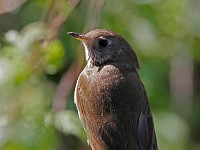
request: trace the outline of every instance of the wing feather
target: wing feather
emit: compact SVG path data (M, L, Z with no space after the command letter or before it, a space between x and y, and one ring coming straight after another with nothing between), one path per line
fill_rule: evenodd
M153 120L152 116L148 102L147 101L146 107L142 112L140 115L138 125L138 139L139 145L141 149L142 150L155 150L159 149L157 147L157 142L155 133Z

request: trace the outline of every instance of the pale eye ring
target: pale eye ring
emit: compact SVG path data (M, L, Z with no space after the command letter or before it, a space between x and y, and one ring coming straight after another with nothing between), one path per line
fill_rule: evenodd
M99 42L99 46L104 47L106 47L108 45L108 41L105 39L100 39Z

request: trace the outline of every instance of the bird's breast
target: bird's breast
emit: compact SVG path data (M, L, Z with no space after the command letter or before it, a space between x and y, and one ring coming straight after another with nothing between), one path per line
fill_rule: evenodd
M112 65L108 65L101 68L97 67L89 68L86 67L82 72L77 82L75 93L76 104L78 109L80 118L83 123L88 135L90 142L95 143L94 145L104 145L95 142L99 142L101 138L107 138L103 136L111 135L109 140L117 141L119 135L121 139L125 139L124 137L128 138L128 135L125 135L127 130L129 129L128 125L131 125L132 117L131 117L133 113L138 111L138 109L141 109L141 105L140 94L137 87L140 82L137 77L139 76L133 72L124 72ZM126 145L127 140L125 140L124 143ZM130 126L131 131L132 127ZM104 142L107 140L103 140Z
M134 92L135 84L133 80L132 79L128 79L130 75L127 75L131 73L122 73L121 70L112 65L108 65L101 68L97 67L88 68L86 67L81 74L78 81L77 90L78 94L82 97L81 100L82 106L87 108L86 109L90 111L91 116L100 117L107 115L111 113L116 113L123 110L124 108L128 110L130 103L129 101L135 98L136 99L138 95L137 96L137 92Z

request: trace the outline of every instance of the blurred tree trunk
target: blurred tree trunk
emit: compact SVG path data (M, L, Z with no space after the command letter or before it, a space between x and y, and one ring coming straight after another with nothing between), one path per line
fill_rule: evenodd
M186 49L180 45L177 47L178 51L174 51L176 52L172 55L171 63L170 80L170 85L172 100L172 105L174 109L186 119L191 115L193 102L193 57L190 50Z

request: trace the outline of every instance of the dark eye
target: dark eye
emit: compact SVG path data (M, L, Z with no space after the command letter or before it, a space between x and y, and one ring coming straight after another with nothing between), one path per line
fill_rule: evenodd
M102 47L104 47L108 45L108 41L105 39L100 39L99 41L99 45Z

